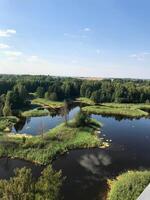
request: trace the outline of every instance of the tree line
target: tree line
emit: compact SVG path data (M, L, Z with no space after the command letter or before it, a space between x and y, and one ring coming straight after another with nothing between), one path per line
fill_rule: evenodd
M90 80L86 80L74 78L60 77L45 76L41 75L36 76L28 75L0 75L0 115L5 115L3 116L11 115L13 110L21 109L21 108L30 104L30 100L33 94L40 98L45 98L49 100L58 101L62 101L66 99L74 99L78 97L86 97L92 99L96 103L110 102L123 103L149 103L150 99L150 80L143 80L121 79L106 79L98 81Z

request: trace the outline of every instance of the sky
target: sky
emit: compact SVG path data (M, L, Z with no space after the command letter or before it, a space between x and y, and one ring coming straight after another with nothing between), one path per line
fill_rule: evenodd
M150 0L0 0L0 74L38 74L66 76L95 77L135 78L150 78L150 11L149 13L150 4Z

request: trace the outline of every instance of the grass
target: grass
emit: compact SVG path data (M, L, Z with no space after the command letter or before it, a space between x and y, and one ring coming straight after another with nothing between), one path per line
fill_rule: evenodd
M82 108L82 110L90 114L95 114L112 115L117 115L127 117L140 117L147 116L150 114L145 110L149 110L150 109L150 105L144 104L125 104L107 103L103 103L103 104L92 106L87 106Z
M108 200L136 200L150 182L150 171L131 171L124 173L119 176L118 176L116 180L110 181L110 190L108 194Z
M20 114L24 117L34 117L45 116L49 115L49 111L46 109L42 109L44 110L39 109L35 108L37 109L33 109L26 111L25 111Z
M46 164L53 160L56 156L64 153L70 150L71 149L81 148L100 147L102 144L103 146L102 142L99 137L95 134L95 130L100 126L98 122L92 120L89 126L76 128L73 121L68 122L68 126L67 126L63 123L48 132L43 135L45 136L26 137L24 140L24 135L21 139L21 137L10 137L1 135L0 138L1 141L0 146L0 156L3 156L16 157L32 161L38 163L42 164Z
M3 130L10 131L12 126L18 121L18 118L13 116L9 116L11 117L0 117L0 131L5 131Z
M94 101L93 101L90 99L85 97L81 97L76 99L77 102L89 105L95 105Z
M62 102L52 101L42 98L37 98L35 99L34 99L30 102L33 104L35 104L48 107L55 109L60 108L65 104Z

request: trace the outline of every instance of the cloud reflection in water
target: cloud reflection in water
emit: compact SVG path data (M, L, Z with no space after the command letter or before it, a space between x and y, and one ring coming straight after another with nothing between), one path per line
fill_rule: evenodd
M93 154L89 154L82 156L80 160L79 161L80 165L85 168L85 169L89 171L93 174L100 174L100 171L101 167L107 166L111 164L111 160L110 156L103 152L102 152L97 155L97 156Z

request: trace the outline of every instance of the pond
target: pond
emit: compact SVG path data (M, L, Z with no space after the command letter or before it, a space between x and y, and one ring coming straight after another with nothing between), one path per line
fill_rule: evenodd
M77 150L73 150L69 152L69 153L59 157L58 159L53 162L53 168L57 170L61 169L63 174L66 178L64 182L62 190L62 194L65 200L94 200L98 199L100 200L104 198L107 190L107 184L106 179L114 177L120 173L132 169L150 169L150 158L149 154L150 150L150 119L146 118L136 119L128 119L117 117L113 117L97 115L91 115L98 120L103 123L100 136L104 138L104 140L112 140L110 148L106 149L100 149L96 148L92 149ZM31 134L35 135L39 133L39 124L43 121L45 130L48 130L54 127L63 121L64 121L63 117L58 115L54 117L50 116L43 117L39 117L27 119L22 127L18 132L23 133ZM8 162L7 167L3 164L4 162L0 160L0 178L7 178L13 175L11 170L17 167L21 167L29 165L28 163L24 163L24 161L14 160ZM79 108L80 107L76 107L69 112L69 120L78 112ZM32 170L36 177L39 175L40 169L31 165L30 167L34 170Z
M107 184L106 179L114 177L120 173L132 169L150 169L150 158L149 154L150 150L150 119L140 118L142 119L123 119L120 121L113 117L104 117L96 115L92 116L97 119L103 123L102 132L102 136L106 139L112 140L111 148L107 149L96 149L75 150L71 151L67 154L65 156L61 156L58 160L54 161L53 166L56 170L62 169L63 175L67 177L65 182L63 186L62 194L64 194L64 200L76 200L74 199L82 200L86 199L87 200L103 199L106 193L107 189Z
M41 133L41 132L45 132L53 128L63 122L64 122L64 117L59 114L56 113L54 116L48 115L49 116L33 117L19 119L21 120L13 126L12 131L14 133L23 133L33 135L37 135ZM69 111L68 118L68 119L72 119L77 112L78 112L80 108L78 106L74 108L73 108Z

